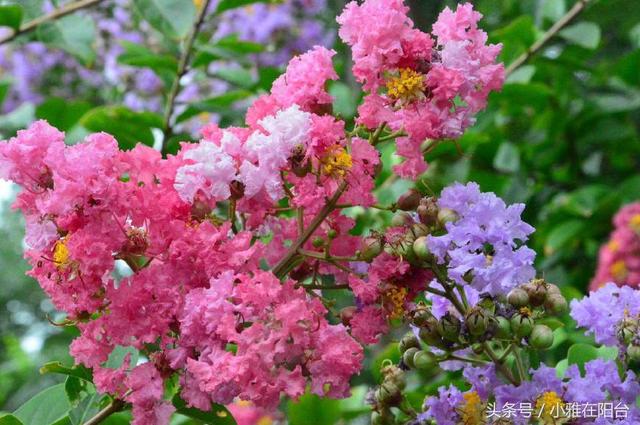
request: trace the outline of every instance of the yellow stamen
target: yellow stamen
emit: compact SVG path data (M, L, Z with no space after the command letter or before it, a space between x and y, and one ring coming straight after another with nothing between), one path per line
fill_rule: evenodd
M620 247L620 245L618 241L616 240L611 240L608 244L608 248L613 252L617 252Z
M70 254L67 246L66 245L64 239L56 242L54 249L53 256L53 260L57 268L62 269L66 268L66 267L70 262L69 258Z
M461 423L465 425L480 425L485 423L485 410L478 393L473 391L463 394L464 401L458 410L459 413L462 418Z
M395 286L386 291L386 297L388 301L389 306L391 307L389 315L390 319L397 319L402 317L404 313L404 305L408 292L407 288L401 287L399 288Z
M640 214L634 214L636 215L632 216L629 222L629 227L635 232L640 234Z
M322 172L327 175L343 177L346 172L352 167L352 157L343 147L337 146L335 148L331 149L327 155L321 160L322 164Z
M204 0L193 0L193 2L197 9L200 9L202 7L203 3Z
M424 87L424 76L421 74L409 68L403 68L399 70L397 75L391 77L386 83L387 91L387 95L394 100L400 100L404 102L409 102L419 98L423 95Z
M271 417L267 416L263 416L258 420L257 425L272 425L273 423L273 421Z
M616 281L620 283L625 280L628 274L628 270L624 261L623 260L619 260L615 262L610 266L610 271L611 275L614 279Z
M563 400L559 397L557 393L553 391L549 391L542 394L536 401L536 415L544 421L544 423L556 423L556 420L561 417L562 413Z
M520 314L524 315L522 316L527 316L527 317L532 315L532 312L530 308L525 306L526 307L521 307L519 310Z

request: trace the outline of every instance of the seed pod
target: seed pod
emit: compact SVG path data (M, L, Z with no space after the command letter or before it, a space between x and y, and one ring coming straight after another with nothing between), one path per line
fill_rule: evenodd
M630 361L637 363L640 362L640 346L636 345L629 345L627 348L627 355Z
M398 208L404 211L411 211L415 210L418 206L421 198L421 193L414 189L410 189L398 198L397 204Z
M381 414L375 411L373 411L371 415L371 425L383 425L385 424L385 420Z
M528 340L532 347L542 350L546 350L552 346L554 339L553 331L548 326L539 324L534 326L532 330Z
M416 257L421 260L425 260L429 258L430 254L429 250L427 246L427 236L421 236L414 241L413 246L413 250Z
M513 307L518 308L523 307L529 304L529 295L524 289L520 288L514 288L508 293L507 298L507 302L513 306Z
M426 306L422 305L418 305L416 309L411 312L411 320L413 325L420 327L427 323L428 320L432 318L436 320Z
M638 322L628 317L625 317L618 326L617 332L617 336L618 340L625 344L630 344L638 333Z
M528 293L530 303L533 307L537 307L543 305L546 299L547 293L547 285L544 279L534 279L521 287Z
M244 197L245 188L245 184L237 180L233 180L229 185L230 191L230 198L236 200L238 200Z
M404 335L400 341L399 340L398 348L401 354L408 350L410 348L420 348L420 343L417 337L412 332L408 332L408 333Z
M373 237L368 237L363 240L360 251L360 258L366 262L370 262L382 252L383 248L383 244L381 238L372 236Z
M500 339L512 339L513 337L510 321L504 317L500 316L497 316L495 322L495 336Z
M338 236L338 232L334 229L329 229L327 232L327 236L330 240L334 239Z
M318 248L323 247L325 243L324 239L321 237L315 237L312 241L312 243L313 247Z
M525 313L521 311L515 314L511 319L510 324L513 331L519 338L523 338L529 336L534 326L534 322L529 313Z
M425 225L421 223L414 223L411 227L411 232L414 237L415 238L419 238L425 236L426 236L430 233L430 229Z
M428 345L435 346L442 346L442 339L441 335L438 330L439 321L432 316L430 316L428 320L421 327L419 334L420 339Z
M438 331L442 337L450 341L457 341L459 336L461 327L461 323L459 319L451 314L452 313L447 312L438 322Z
M561 314L567 311L568 305L567 301L562 295L558 294L553 294L548 291L547 296L545 301L544 306L547 311L552 314L557 315Z
M465 325L467 329L471 335L478 336L483 335L487 331L488 325L488 316L481 308L477 308L470 309L465 318Z
M437 362L435 357L432 353L425 351L420 350L414 354L413 362L416 369L421 370L427 370L433 367Z
M434 225L437 221L438 217L438 211L437 202L435 198L431 197L425 197L420 200L420 203L416 210L421 223L430 226Z
M450 209L446 208L443 208L438 211L437 218L439 224L440 224L443 228L446 223L455 221L459 218L456 212Z
M405 351L404 352L402 356L403 361L406 366L410 368L415 368L415 365L413 361L414 357L414 356L419 350L419 349L415 347L411 347Z

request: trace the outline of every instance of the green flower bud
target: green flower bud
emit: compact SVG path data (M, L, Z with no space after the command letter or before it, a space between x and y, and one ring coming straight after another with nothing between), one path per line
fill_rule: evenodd
M522 309L511 318L510 324L513 331L519 338L523 338L529 336L532 330L534 325L534 321L531 317L531 312L527 307L523 307Z
M427 321L433 317L431 313L425 305L419 305L416 309L411 312L411 320L414 325L420 327L424 325Z
M439 320L437 329L441 336L446 339L450 341L457 341L459 337L461 327L461 323L459 319L448 312Z
M366 262L370 262L382 252L383 248L383 243L381 237L368 237L363 240L361 248L359 257Z
M516 308L524 307L524 306L528 305L529 301L529 295L524 289L520 288L514 288L508 293L507 298L507 302Z
M313 247L318 248L323 247L325 242L323 238L321 237L315 237L312 242Z
M629 345L627 348L627 355L630 361L637 363L639 363L640 361L640 346L634 345Z
M500 339L512 339L513 337L510 321L504 317L500 316L497 316L495 322L495 336Z
M617 332L617 336L618 340L625 344L629 344L634 338L638 333L638 323L634 320L627 317L622 320L618 326Z
M334 239L336 238L338 234L336 230L334 229L329 229L327 233L327 237L330 239Z
M408 349L413 347L416 348L420 348L420 343L417 337L412 332L408 332L410 333L405 334L398 344L398 348L401 354L405 352Z
M543 305L546 299L547 293L547 285L544 279L534 279L521 287L528 293L530 303L533 307L537 307Z
M415 238L419 238L425 236L426 236L430 233L430 229L428 227L421 223L416 223L411 226L411 232L414 237Z
M411 368L415 368L415 365L413 361L414 357L414 356L419 350L419 349L415 347L411 347L405 351L404 352L402 356L404 364L408 367Z
M438 330L438 326L439 322L435 317L431 316L427 323L423 324L419 332L419 336L421 340L425 342L427 345L439 347L443 345L443 341L441 336Z
M401 390L395 383L391 382L385 382L379 387L378 387L375 393L375 398L377 403L382 406L392 406L398 404L402 399L402 395Z
M478 355L483 353L484 352L484 348L481 343L476 343L471 346L473 352Z
M537 348L535 349L545 350L551 347L554 341L554 337L552 329L545 325L538 324L534 326L532 330L528 340L532 347Z
M414 354L413 361L415 368L419 370L427 370L435 366L437 362L436 358L432 353L425 351L420 350Z
M398 198L397 206L400 210L407 211L411 211L415 210L418 206L421 198L421 193L414 189L410 189Z
M471 335L478 336L483 335L487 331L489 320L488 316L485 311L479 308L470 309L465 318L465 325L467 329Z
M403 212L397 212L393 217L391 223L392 226L397 227L405 226L409 224L413 223L413 220L409 213Z
M427 236L421 236L414 241L413 246L413 250L416 257L421 260L425 260L429 258L430 254L429 250L427 246Z
M456 212L452 210L447 208L443 208L438 211L437 218L438 221L442 227L448 222L453 222L457 220L458 220L458 216Z
M381 414L375 411L373 411L371 415L371 425L383 425L385 424L385 420Z
M547 311L552 314L557 315L564 313L568 308L568 304L566 300L562 295L548 292L547 297L545 301L544 306Z

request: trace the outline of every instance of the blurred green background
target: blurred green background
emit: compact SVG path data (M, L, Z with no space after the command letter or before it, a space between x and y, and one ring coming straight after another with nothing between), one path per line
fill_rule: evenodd
M537 229L530 244L538 254L537 264L541 275L562 287L565 294L574 297L584 293L595 270L597 251L611 230L611 217L622 204L640 199L640 2L631 0L603 0L592 2L582 14L533 58L509 77L502 91L491 96L487 110L479 115L477 123L459 140L460 152L452 142L443 144L427 157L431 167L418 185L421 189L435 191L454 181L477 181L484 191L493 191L508 202L526 202L525 219ZM11 411L41 389L62 378L38 374L38 368L47 361L58 360L71 364L67 350L73 329L52 326L47 319L60 319L34 280L24 276L27 266L22 257L23 224L19 215L9 208L16 188L1 184L0 233L0 410ZM501 59L508 65L573 5L571 0L479 0L474 4L485 16L482 25L488 32L491 41L504 43ZM315 417L318 424L330 424L358 416L366 389L358 386L355 399L340 402L305 399L302 403L289 405L289 419L292 424L308 424L305 418ZM353 117L359 91L350 77L330 88L337 99L335 107L345 117ZM412 15L417 25L428 30L440 10L446 5L454 6L455 2L411 0ZM410 183L391 179L381 183L378 192L382 204L389 204L409 187ZM386 341L374 348L374 363L357 381L363 384L372 384L380 360L396 350ZM342 75L348 74L349 59L344 46L337 42L338 57L336 63ZM0 132L9 137L22 123L0 119L3 125ZM364 229L379 216L366 212L358 223ZM345 3L333 0L326 16L335 16ZM258 91L268 86L272 78L268 78L251 90ZM42 110L42 117L55 120L55 111ZM386 147L387 169L395 159ZM334 25L333 20L326 18L327 25Z

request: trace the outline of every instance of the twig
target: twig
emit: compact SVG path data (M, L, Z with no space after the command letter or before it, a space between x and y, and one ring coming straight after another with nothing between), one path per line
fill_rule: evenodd
M84 425L95 425L99 424L111 415L120 411L124 409L125 404L122 400L115 399L107 406L86 422L85 421Z
M34 19L20 26L18 30L0 39L0 45L11 41L19 36L32 31L42 24L53 21L79 10L92 6L102 1L103 0L80 0L80 1L69 3L61 7L54 10L50 13Z
M165 155L168 139L172 133L171 119L175 108L176 99L180 91L180 80L188 71L194 43L201 28L211 0L204 0L199 7L199 11L193 26L185 41L183 51L178 65L177 74L167 98L167 103L165 109L163 124L164 135L161 148L161 152Z
M579 0L569 11L550 28L544 33L542 37L538 40L513 62L506 68L505 75L508 76L530 59L534 55L552 38L562 29L566 26L580 13L584 10L589 0Z

